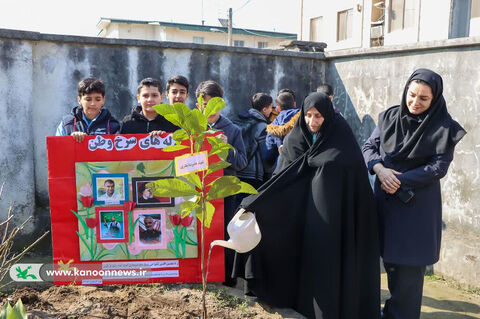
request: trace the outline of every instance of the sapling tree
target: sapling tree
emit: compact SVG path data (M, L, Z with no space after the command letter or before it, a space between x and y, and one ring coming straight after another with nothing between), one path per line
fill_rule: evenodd
M168 197L192 196L193 200L183 202L180 207L183 219L194 211L201 224L200 230L201 236L201 265L203 293L202 298L202 317L207 319L207 312L205 303L206 287L206 276L204 240L205 227L209 228L215 212L215 208L211 201L241 193L254 194L258 192L250 185L241 181L236 176L219 176L218 171L231 165L226 160L230 149L235 151L231 145L216 137L213 131L207 130L208 117L218 112L226 106L223 99L219 97L211 98L204 107L203 95L199 95L198 100L198 107L192 110L186 105L182 103L176 103L172 105L164 104L155 105L154 109L169 121L180 128L172 134L177 145L166 147L162 151L170 152L188 149L191 155L206 151L208 158L207 165L204 170L199 171L169 179L162 179L148 184L154 195Z

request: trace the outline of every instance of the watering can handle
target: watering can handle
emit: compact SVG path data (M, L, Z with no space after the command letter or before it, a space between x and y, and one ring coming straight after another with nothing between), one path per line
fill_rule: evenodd
M231 221L231 222L235 222L236 221L240 218L242 214L246 212L244 208L240 208L234 216Z

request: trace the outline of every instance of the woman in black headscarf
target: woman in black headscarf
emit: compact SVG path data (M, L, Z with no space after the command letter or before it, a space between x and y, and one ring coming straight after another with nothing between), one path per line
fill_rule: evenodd
M414 319L420 317L421 304L425 266L436 263L439 258L442 225L440 179L445 176L454 154L454 147L467 132L448 114L443 94L443 84L441 76L429 69L418 69L410 76L404 89L401 104L392 107L379 114L378 126L363 147L363 154L370 172L377 175L374 190L377 201L380 220L381 251L387 275L391 298L386 302L382 318Z
M372 319L379 317L379 266L378 227L374 199L360 149L349 126L341 116L335 113L330 99L322 93L311 93L304 101L299 119L285 139L280 161L273 177L259 189L259 194L250 196L243 200L242 207L255 213L262 235L261 243L247 255L236 254L235 275L247 279L250 290L262 300L279 307L292 307L309 318L336 319Z

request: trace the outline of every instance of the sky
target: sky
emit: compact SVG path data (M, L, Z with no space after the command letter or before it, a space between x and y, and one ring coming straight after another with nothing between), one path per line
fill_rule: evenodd
M228 7L233 9L233 26L235 27L278 32L299 33L300 11L300 0L289 0L285 1L269 0L180 0L173 1L161 0L143 0L139 1L113 0L6 0L0 0L0 28L33 31L44 33L57 34L91 36L96 36L99 31L96 26L101 17L108 18L186 23L195 24L202 24L202 1L203 3L203 19L206 25L220 26L218 18L227 18Z

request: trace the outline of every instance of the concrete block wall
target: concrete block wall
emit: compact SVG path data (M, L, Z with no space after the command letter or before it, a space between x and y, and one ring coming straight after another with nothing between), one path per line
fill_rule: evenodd
M358 142L363 144L375 127L378 120L378 114L387 108L400 103L403 89L410 74L417 68L429 68L440 74L444 82L444 95L450 115L465 128L468 133L456 147L454 159L445 178L441 180L442 188L443 214L444 228L442 234L441 260L433 267L435 272L455 279L465 284L480 287L480 198L477 194L480 189L480 167L479 163L480 149L480 129L478 125L480 121L480 66L478 62L480 58L480 38L465 38L451 40L427 42L405 46L397 46L360 50L348 50L326 53L328 63L327 81L334 85L334 103L345 116L356 133Z
M0 219L5 218L10 202L14 202L17 225L29 216L35 216L24 232L25 242L49 227L48 190L45 137L53 134L63 114L67 114L76 103L76 84L85 76L98 76L106 82L106 105L119 120L126 115L136 103L136 88L139 81L148 75L165 81L169 77L178 73L187 76L191 82L189 105L195 104L194 91L199 82L209 79L218 80L224 88L227 107L222 113L231 118L250 105L249 97L257 92L265 92L275 95L282 88L289 87L295 91L297 105L301 105L303 97L326 80L335 87L334 103L350 124L361 146L376 126L378 113L390 106L399 103L403 87L408 77L415 68L428 67L442 74L444 81L444 93L450 113L469 132L457 147L454 161L442 182L444 225L441 261L433 267L437 273L452 277L464 283L480 287L480 197L476 195L480 187L479 145L480 129L475 125L479 122L480 68L477 62L480 57L480 38L460 39L379 48L338 51L327 53L306 53L152 41L107 39L51 35L0 29L0 166L0 182L6 182L4 197L0 202Z
M89 76L100 77L106 84L106 106L119 121L136 105L137 84L145 77L156 77L164 83L171 75L182 74L191 81L190 96L187 102L192 108L195 104L195 89L201 81L212 79L218 81L224 88L227 107L221 112L232 119L242 110L250 107L250 97L257 92L265 92L275 96L280 89L288 87L295 90L299 106L303 97L325 79L326 62L322 53L303 53L197 44L52 35L20 31L0 29L0 134L0 184L5 181L4 199L0 201L0 221L7 215L9 204L13 203L16 216L15 224L19 224L29 216L35 217L22 232L24 238L17 241L19 247L25 246L29 239L49 228L48 180L45 137L54 134L62 116L70 112L77 103L77 83L83 78Z

